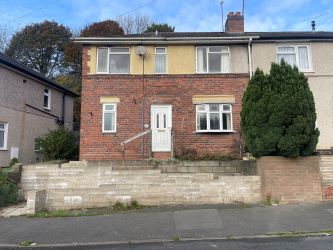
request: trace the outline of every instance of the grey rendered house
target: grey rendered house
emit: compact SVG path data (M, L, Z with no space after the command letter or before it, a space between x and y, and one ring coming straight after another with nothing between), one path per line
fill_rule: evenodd
M323 153L333 153L333 72L333 32L308 31L310 32L270 32L254 33L260 37L253 41L251 45L252 64L254 70L258 67L264 70L268 74L272 62L279 62L282 58L291 65L296 65L305 75L308 79L310 89L313 93L316 107L317 119L317 126L321 132L317 146L317 150Z
M73 102L77 94L21 64L0 52L0 167L8 164L13 157L18 158L20 162L26 163L35 162L41 159L42 155L35 146L35 138L40 136L53 129L57 129L61 124L70 129L73 127Z

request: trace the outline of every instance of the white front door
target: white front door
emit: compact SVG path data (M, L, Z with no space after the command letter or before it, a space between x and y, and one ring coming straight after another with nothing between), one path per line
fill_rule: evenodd
M152 105L151 108L151 118L152 140L152 151L155 152L170 152L171 150L171 139L172 117L172 106L170 105Z

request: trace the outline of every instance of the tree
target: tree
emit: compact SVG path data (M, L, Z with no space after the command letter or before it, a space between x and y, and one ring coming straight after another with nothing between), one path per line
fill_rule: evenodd
M7 27L3 26L1 27L0 28L0 52L2 52L3 53L7 47L10 40L11 33Z
M48 161L51 160L74 160L78 158L78 148L77 139L74 134L65 128L61 127L56 130L51 130L47 133L40 137L36 138L36 143L38 143L44 156L44 160Z
M307 78L295 66L294 68L282 61L280 65L273 63L269 75L265 75L262 70L257 69L254 75L251 79L243 97L241 117L241 125L244 135L246 149L256 157L272 155L291 157L306 156L311 155L315 151L319 135L319 131L316 127L316 118L315 105L313 95L308 85Z
M158 24L152 23L146 30L145 32L156 32L154 31L163 32L173 32L175 31L175 27L174 26L172 27L166 23L162 24Z
M124 30L119 26L118 22L111 20L104 20L106 21L96 22L91 24L87 26L82 30L80 35L84 37L94 37L92 36L101 37L106 37L114 35L122 35L124 34Z
M53 21L44 21L42 22L29 25L14 34L5 53L20 62L48 77L53 77L61 73L64 69L64 50L72 35L68 28Z
M121 17L118 18L117 21L119 24L123 29L126 35L127 34L139 34L144 32L152 23L152 21L150 17L146 15L144 15L140 13L137 13L133 16L129 15Z

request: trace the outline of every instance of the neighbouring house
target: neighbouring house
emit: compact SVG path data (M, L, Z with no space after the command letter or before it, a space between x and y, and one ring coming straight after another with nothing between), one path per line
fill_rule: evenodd
M40 136L51 130L56 129L61 125L71 129L73 125L73 102L77 94L38 73L19 63L13 59L1 53L0 54L0 166L4 166L8 164L12 158L18 158L20 162L26 163L35 162L42 159L39 146L35 144L35 139Z
M243 92L256 66L268 71L272 62L277 62L283 58L288 62L299 66L309 78L310 86L314 93L318 116L318 126L321 132L318 148L327 149L333 146L333 134L331 130L333 123L333 116L329 109L333 106L333 63L333 32L244 32L244 18L239 12L235 13L231 12L228 16L224 32L198 32L148 33L132 35L107 37L80 37L75 40L83 46L83 59L80 160L140 159L144 157L169 158L177 154L187 153L194 154L238 154L240 141L239 126Z

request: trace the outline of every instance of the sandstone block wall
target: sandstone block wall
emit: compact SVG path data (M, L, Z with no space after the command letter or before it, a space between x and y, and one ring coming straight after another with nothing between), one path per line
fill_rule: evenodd
M270 196L275 199L284 204L288 203L311 202L322 201L321 179L321 175L319 166L320 158L316 156L312 156L310 157L300 157L296 159L291 159L283 157L262 157L257 160L257 169L258 173L261 177L261 188L263 199Z
M112 166L91 165L84 162L74 162L66 164L38 165L29 165L23 166L21 186L25 192L36 190L46 190L46 201L45 205L46 209L64 209L98 207L109 206L117 201L128 202L131 200L137 200L140 204L147 205L184 204L212 204L238 202L254 203L261 201L260 182L260 176L214 176L214 173L161 173L161 169L147 170L114 170Z

